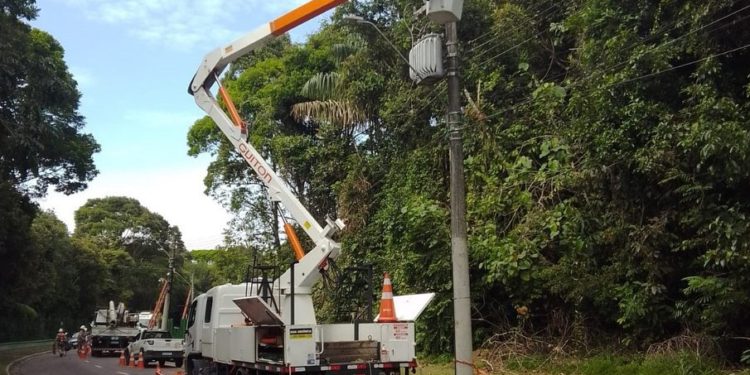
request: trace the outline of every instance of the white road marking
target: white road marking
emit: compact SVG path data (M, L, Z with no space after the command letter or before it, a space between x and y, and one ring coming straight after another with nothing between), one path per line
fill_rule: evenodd
M103 367L99 365L96 365L94 366L100 369Z
M123 375L130 375L129 373L123 372L118 372L120 371L116 372L116 374Z

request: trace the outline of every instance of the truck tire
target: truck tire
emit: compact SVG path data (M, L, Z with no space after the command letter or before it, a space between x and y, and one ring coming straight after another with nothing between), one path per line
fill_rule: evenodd
M175 367L180 368L182 368L183 364L183 359L174 359Z
M164 367L165 366L165 362L167 361L163 360L159 360L158 363L160 367Z

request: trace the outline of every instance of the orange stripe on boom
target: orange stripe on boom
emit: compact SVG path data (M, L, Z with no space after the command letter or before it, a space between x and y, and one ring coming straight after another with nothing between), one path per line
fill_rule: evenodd
M278 36L307 21L314 17L347 1L348 0L312 0L272 21L270 24L272 34Z
M293 228L290 223L284 223L284 229L287 235L287 239L295 254L295 257L299 262L305 254L303 250L299 240Z
M237 127L244 128L244 125L232 100L228 93L223 86L219 86L219 92L226 105L229 112L230 117L233 122Z

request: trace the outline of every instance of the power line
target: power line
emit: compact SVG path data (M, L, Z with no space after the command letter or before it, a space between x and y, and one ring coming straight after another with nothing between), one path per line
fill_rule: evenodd
M466 45L470 45L487 36L490 35L499 33L502 30L491 30L467 42ZM548 0L539 3L527 10L532 11L536 8L541 8L545 3L549 3L553 0ZM526 17L527 19L532 20L536 18L541 14L537 13L532 17ZM473 47L473 48L465 52L468 52L476 48L482 47L481 45ZM556 6L554 3L550 8Z
M664 73L696 64L713 58L718 57L742 50L750 48L750 42L748 44L698 59L672 67L655 72L650 73L617 82L611 83L608 85L601 87L604 89L622 85L628 83L653 77ZM534 98L529 97L524 100L511 106L505 108L485 117L488 119L492 118L515 109L523 105L530 103ZM572 85L571 87L579 86L577 85Z
M707 60L713 58L721 56L742 50L750 47L750 43L736 48L695 60L666 69L655 72L650 73L637 77L629 79L619 82L611 84L604 87L612 87L648 78L671 71L699 63Z
M557 6L557 4L552 4L552 6L537 14L533 17L529 19L529 23L531 27L535 27L534 23L546 15L547 11L548 12ZM499 44L485 50L474 56L471 56L472 59L479 59L484 55L496 49L499 45ZM514 49L520 46L537 37L542 34L549 30L542 30L537 33L533 36L527 39L515 46L510 49ZM501 36L496 34L496 37L492 39L486 41L480 45L474 47L466 51L467 54L474 51L490 42L497 40ZM499 29L497 32L499 33Z
M750 8L750 4L739 9L700 27L691 30L660 45L655 46L644 52L642 56L660 49L717 23L743 11ZM646 42L661 34L675 30L679 26L673 26L679 21L675 20L657 32L650 34L650 36L643 41L639 42L635 42L621 50L625 51L630 50L640 45L646 45ZM484 61L479 64L480 66L498 58L509 52L518 48L524 44L546 32L546 30L543 30L521 42ZM627 64L629 61L623 61L611 68L613 70ZM489 49L471 58L477 59L484 55ZM745 19L748 16L731 22L734 23ZM726 26L729 24L724 24L726 25L710 31L714 31ZM671 27L667 31L667 27Z
M538 13L531 17L525 17L528 19L531 26L534 26L534 22L539 18L540 18L547 12L558 5L554 2L550 7L539 13ZM484 41L484 42L465 51L467 53L471 52L477 49L482 47L488 43L496 40L499 35L495 35L495 37ZM500 33L503 30L491 30L474 40L482 38L487 35L496 34ZM471 45L475 41L471 41L466 44Z
M684 38L719 22L738 13L750 8L750 4L725 16L719 18L707 24L695 29L693 29L662 44L654 46L650 49L644 52L639 58L641 58L650 53L661 49L664 47L674 43L679 40ZM708 31L708 33L721 29L742 20L747 19L750 15L742 17L738 20L734 20L716 28ZM629 63L631 63L626 60L615 65L608 69L604 73L613 71ZM631 49L638 45L645 45L645 43L635 43L629 47ZM674 30L676 28L673 28L668 31Z

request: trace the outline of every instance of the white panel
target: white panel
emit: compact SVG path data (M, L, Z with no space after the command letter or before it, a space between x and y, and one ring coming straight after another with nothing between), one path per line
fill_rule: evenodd
M256 362L255 327L249 326L238 326L231 328L231 359L236 361L247 362Z
M255 296L248 297L236 298L232 300L240 309L245 316L255 325L283 325L281 318L276 313L266 302L259 297Z
M231 359L231 328L217 328L215 331L215 335L214 346L215 354L213 358L215 361L223 363L230 363Z
M320 364L316 354L316 342L319 338L319 331L317 326L313 325L295 325L293 326L287 326L285 330L285 356L287 364L294 366L316 366Z
M322 332L323 339L327 342L338 341L354 341L354 324L326 324L319 326ZM361 323L359 326L359 341L370 341L368 340L380 341L382 333L381 330L381 324L371 323Z
M435 293L427 293L423 294L416 294L410 295L394 296L394 307L396 315L396 319L399 321L415 321L421 314L434 297ZM377 321L379 313L374 320Z
M383 335L381 341L381 361L386 362L405 362L412 361L415 357L415 344L414 323L389 323L387 324L382 324Z

